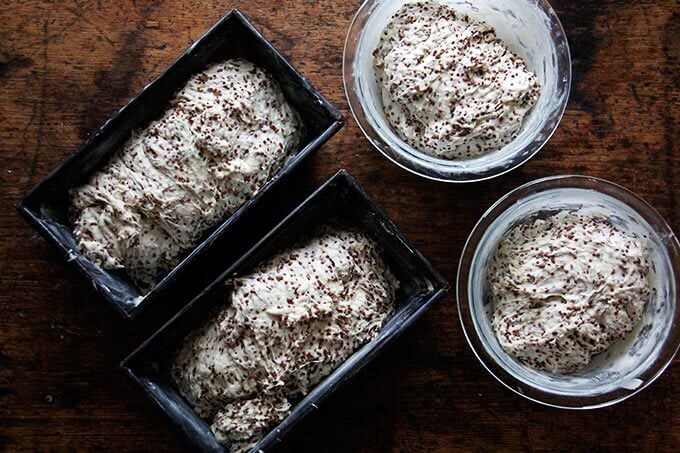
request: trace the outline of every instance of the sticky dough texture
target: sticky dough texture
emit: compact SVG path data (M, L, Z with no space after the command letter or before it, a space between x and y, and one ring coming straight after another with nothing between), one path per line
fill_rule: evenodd
M650 277L650 254L647 239L624 231L607 220L582 213L562 212L548 218L517 226L500 242L488 271L492 302L494 307L492 324L500 344L505 351L531 367L555 373L569 373L581 370L588 365L594 356L606 350L611 344L627 335L641 320L645 307L655 290Z
M183 254L193 247L206 231L226 218L252 197L284 164L301 140L301 124L297 114L287 102L280 88L268 73L245 60L237 59L217 64L192 77L176 95L163 115L144 129L136 131L101 171L96 172L86 184L71 191L71 215L76 241L85 255L102 269L125 269L135 284L146 293L164 273L176 266Z
M304 394L349 357L355 350L375 337L394 308L394 298L398 283L383 259L381 250L376 243L363 234L352 230L324 227L312 237L262 263L249 275L235 279L228 295L229 304L197 330L186 340L173 361L171 374L181 393L203 419L209 422L219 441L238 451L253 445L266 431L288 414L293 399Z
M397 11L383 31L378 47L374 50L374 63L377 82L380 87L384 111L391 126L404 141L423 153L448 160L472 158L501 149L518 135L525 117L537 101L540 89L537 77L527 69L524 61L510 51L489 26L458 13L450 7L434 1L405 4Z

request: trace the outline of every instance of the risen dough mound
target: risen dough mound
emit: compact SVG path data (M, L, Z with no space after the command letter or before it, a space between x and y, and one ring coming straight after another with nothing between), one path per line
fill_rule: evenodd
M103 269L124 269L140 289L146 292L192 248L206 231L226 218L248 200L280 169L297 146L300 139L300 123L297 115L289 105L275 81L263 70L244 60L228 60L192 77L176 95L165 113L143 130L137 131L113 157L104 169L94 174L86 184L71 191L72 203L71 211L75 237L84 254Z

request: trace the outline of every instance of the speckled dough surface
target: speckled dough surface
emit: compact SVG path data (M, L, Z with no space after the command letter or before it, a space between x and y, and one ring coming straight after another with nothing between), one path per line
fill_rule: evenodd
M525 116L536 102L540 89L536 76L527 70L524 61L512 53L488 25L470 19L448 6L432 1L405 4L391 19L381 35L380 43L373 53L377 82L381 90L384 111L390 124L403 140L421 152L444 159L462 159L474 157L500 149L515 138L520 130Z
M124 269L143 292L151 288L160 276L174 267L184 253L194 246L206 230L216 225L253 196L284 164L300 141L300 121L274 80L263 70L244 60L228 60L192 77L177 94L164 114L144 129L136 132L101 171L94 174L86 184L71 191L74 234L81 249L88 258L104 269Z
M376 243L361 233L343 229L323 227L314 236L262 263L251 274L235 280L228 296L229 305L190 335L178 352L172 365L171 374L182 394L202 418L209 422L218 440L234 450L243 450L259 440L266 431L288 414L294 399L305 394L317 383L348 358L355 350L378 334L385 320L393 310L394 297L398 282L388 268Z
M623 231L606 220L588 214L562 212L549 218L517 226L499 244L487 273L494 310L492 323L497 337L504 350L531 367L555 373L570 373L584 368L594 356L604 351L614 342L633 330L640 320L646 305L654 291L650 276L650 260L647 239Z

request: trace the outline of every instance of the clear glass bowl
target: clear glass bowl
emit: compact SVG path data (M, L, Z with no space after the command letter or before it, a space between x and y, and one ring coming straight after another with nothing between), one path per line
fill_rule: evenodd
M350 27L345 45L343 61L343 77L346 95L353 115L368 140L386 157L403 168L426 178L449 182L472 182L491 178L512 170L534 156L550 138L558 126L567 104L571 83L571 58L566 36L557 16L545 0L438 0L461 12L490 24L510 49L525 60L528 68L536 74L541 84L541 93L537 103L527 116L519 135L510 143L500 150L475 158L463 160L446 160L427 155L408 145L392 130L384 113L379 89L375 78L372 52L377 47L381 33L394 13L404 4L413 0L366 0L359 9Z
M680 309L678 302L680 259L680 244L671 229L653 208L633 193L617 185L600 179L582 176L557 176L531 182L505 195L488 210L474 228L464 248L459 267L457 283L458 311L465 335L475 354L485 368L506 387L533 401L560 408L585 409L608 406L632 396L653 382L672 361L680 345ZM606 218L622 229L649 236L656 289L655 298L649 302L639 326L626 337L595 358L584 370L574 374L560 375L539 371L524 365L503 351L496 338L491 324L492 308L488 295L487 268L498 243L515 226L561 210L586 209Z

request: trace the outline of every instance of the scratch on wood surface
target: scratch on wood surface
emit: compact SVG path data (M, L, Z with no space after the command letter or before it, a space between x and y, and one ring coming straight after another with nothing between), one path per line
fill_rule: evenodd
M49 44L48 25L48 17L43 20L42 61L41 88L41 95L34 108L37 107L38 115L38 128L35 149L30 164L25 190L27 191L34 183L33 179L35 172L37 162L41 149L43 141L45 126L45 105L48 70L48 48Z
M80 8L76 9L65 7L64 9L76 17L76 22L81 22L90 26L100 34L98 36L103 37L106 42L115 47L115 43L113 39L101 28L94 22L88 19L83 13L90 8Z

